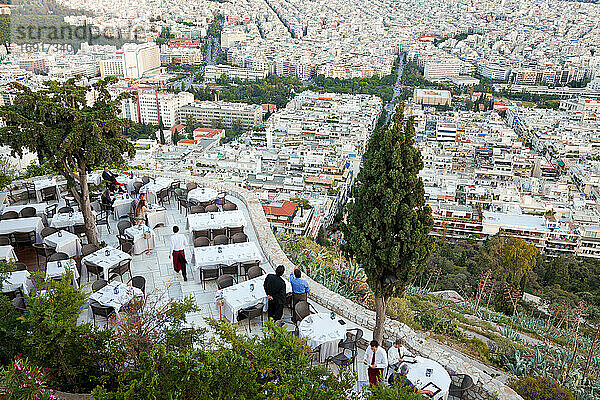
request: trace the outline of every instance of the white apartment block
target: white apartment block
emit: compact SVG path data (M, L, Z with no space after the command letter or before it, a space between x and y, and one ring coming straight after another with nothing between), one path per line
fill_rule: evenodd
M262 124L263 112L262 106L243 103L232 103L221 101L196 101L180 108L179 119L184 123L190 118L194 119L196 123L199 123L206 127L211 127L220 121L226 128L232 128L235 124L239 123L243 129L249 129L255 126Z
M461 69L461 64L460 60L456 59L443 59L441 60L429 60L425 62L424 69L424 78L430 81L434 81L441 80L453 77L459 77Z
M207 65L205 68L205 72L204 77L206 82L214 82L224 74L231 79L239 78L243 81L254 80L258 80L266 78L267 74L267 70L258 70L247 68L236 67L225 65Z
M510 73L510 68L502 66L498 64L488 63L483 64L479 64L478 69L479 74L484 77L490 79L494 80L507 81L509 77Z
M112 59L103 60L99 61L101 77L113 76L120 77L124 76L123 62L122 58L114 58Z
M439 142L454 142L456 141L458 129L456 124L452 123L438 122L436 126L436 140Z
M181 122L178 117L180 109L184 106L193 103L194 99L193 94L187 92L173 93L157 90L153 88L139 88L113 87L110 91L116 94L121 92L130 91L134 92L136 98L127 100L122 103L122 117L137 122L158 125L160 120L167 129Z
M125 77L131 79L139 79L147 72L157 68L161 66L160 54L160 50L157 44L153 43L135 44L137 43L126 43L121 51L118 51L115 58L103 60L100 61L100 72L102 77L109 76Z
M413 96L413 102L416 104L428 105L431 106L444 105L451 106L451 95L450 91L443 90L423 89L415 89Z

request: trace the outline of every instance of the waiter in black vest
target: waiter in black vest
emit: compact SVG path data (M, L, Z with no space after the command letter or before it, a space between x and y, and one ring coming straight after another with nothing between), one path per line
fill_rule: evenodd
M276 269L274 274L268 274L265 279L264 284L264 289L268 299L269 299L268 306L268 316L274 320L277 321L282 318L284 306L286 299L286 284L282 277L285 271L284 265L279 265Z

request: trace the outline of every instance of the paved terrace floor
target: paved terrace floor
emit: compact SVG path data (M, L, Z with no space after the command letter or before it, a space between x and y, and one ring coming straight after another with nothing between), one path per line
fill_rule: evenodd
M167 213L167 225L154 228L155 236L155 247L150 252L132 256L131 269L132 276L143 276L146 280L146 294L150 296L160 296L165 299L169 298L178 299L187 296L192 296L199 308L199 312L190 313L187 317L190 324L197 327L207 327L206 318L219 319L219 311L215 301L215 294L217 290L216 280L207 281L205 290L202 285L194 282L192 271L193 265L188 264L188 282L184 281L181 274L174 273L172 262L169 258L169 238L172 233L172 227L177 224L183 234L190 234L186 229L186 218L185 211L180 212L174 199L166 205ZM105 226L98 227L98 240L114 247L118 247L118 240L116 236L118 232L117 225L118 220L111 216L109 220L110 224L110 234ZM244 214L247 222L244 232L248 235L249 241L257 242L257 238L250 222L248 211L242 201L232 196L227 196L227 200L235 203ZM35 253L30 249L22 249L17 252L18 260L27 263L29 271L34 271L38 269ZM246 319L237 325L239 331L252 335L262 334L260 318L256 318L252 320L249 330ZM365 369L362 365L363 350L359 350L357 359L358 387L368 380ZM82 288L87 292L91 292L91 284L96 278L92 275L88 284L88 275L86 269L82 267L80 280ZM261 267L268 273L273 272L273 268L268 261L266 255L262 253ZM87 306L80 313L79 323L92 322ZM327 309L311 301L317 312L330 312ZM369 341L372 337L372 332L361 327L364 333L364 338ZM186 257L190 262L193 248L189 246L186 250ZM291 320L290 311L286 307L283 319ZM105 320L97 315L96 320L97 325L105 324ZM357 328L357 324L347 321L348 329ZM125 273L124 280L129 279L129 275ZM335 372L336 366L330 366Z

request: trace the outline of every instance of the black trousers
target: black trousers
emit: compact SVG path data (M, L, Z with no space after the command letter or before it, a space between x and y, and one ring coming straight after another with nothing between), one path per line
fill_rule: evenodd
M284 307L283 303L277 300L269 300L268 305L268 317L273 319L273 320L277 321L281 319L283 315Z

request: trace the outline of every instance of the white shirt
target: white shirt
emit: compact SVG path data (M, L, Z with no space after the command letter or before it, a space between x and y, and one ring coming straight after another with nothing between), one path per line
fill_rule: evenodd
M188 245L187 237L181 233L174 233L170 238L170 255L174 252L172 251L177 251L184 250L186 245L187 247Z
M381 369L386 368L388 364L387 360L387 356L385 350L379 345L375 354L375 364L376 368ZM369 345L366 350L364 359L369 367L372 363L373 351Z
M398 363L405 355L409 355L409 353L406 348L402 346L398 348L394 346L392 346L388 351L387 358L388 356L388 361L389 365L392 365Z

